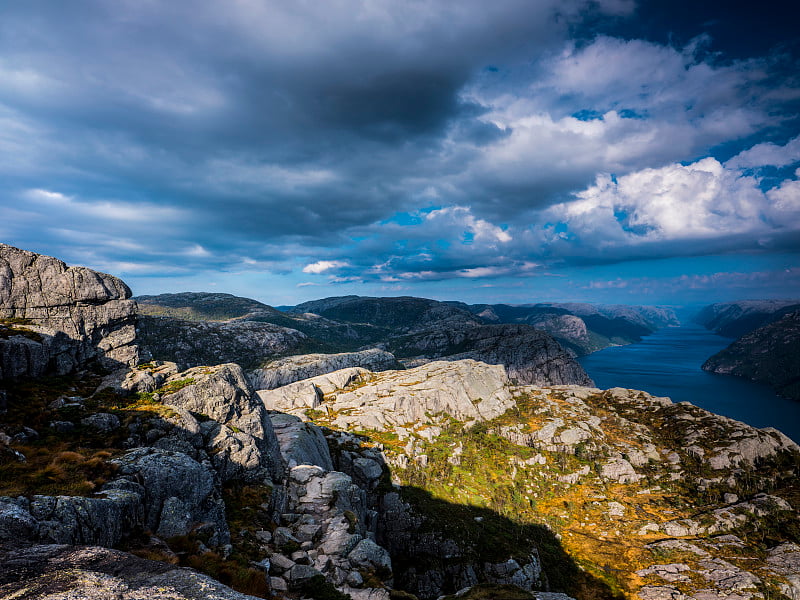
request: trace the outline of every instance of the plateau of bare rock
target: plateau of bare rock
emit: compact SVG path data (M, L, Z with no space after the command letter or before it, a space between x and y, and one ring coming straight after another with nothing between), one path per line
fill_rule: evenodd
M745 334L726 348L708 359L701 367L705 370L721 374L733 375L768 384L780 395L800 401L800 310L795 310L770 323Z
M395 562L395 583L424 599L493 580L491 573L502 571L522 589L536 589L538 577L567 590L562 576L574 583L582 578L565 556L560 556L561 570L552 568L554 545L582 561L619 574L614 588L627 597L656 597L660 586L685 598L720 597L764 598L763 590L791 589L795 576L788 565L780 574L761 552L760 527L770 527L767 544L785 543L798 521L793 484L800 465L800 447L775 429L760 430L694 406L619 388L604 391L580 386L514 386L500 369L467 360L431 363L404 371L379 373L323 395L310 410L308 402L281 407L329 430L336 468L352 472L354 440L380 440L381 458L397 487L380 498L378 541L403 562ZM485 535L512 526L515 551L501 561L498 540ZM456 508L468 500L493 511ZM499 515L513 519L513 524L497 520ZM731 561L731 547L736 548L737 558Z
M270 323L246 320L212 321L187 320L169 317L140 316L137 331L137 338L143 350L153 359L175 362L181 369L202 365L235 362L249 368L254 368L273 357L289 354L303 350L307 342L307 336L299 331Z
M0 244L0 379L70 373L94 363L109 369L135 364L138 354L135 338L136 313L130 290L123 282L115 277L83 267L69 267L58 259Z

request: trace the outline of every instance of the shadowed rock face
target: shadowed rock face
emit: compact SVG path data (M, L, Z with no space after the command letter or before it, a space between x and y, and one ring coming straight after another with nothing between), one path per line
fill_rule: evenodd
M0 379L24 376L38 376L46 373L67 374L94 361L107 368L136 364L138 349L134 343L136 306L131 298L131 290L118 278L83 267L69 267L60 260L0 244L0 319L22 321L27 331L14 331L16 325L9 325L0 337Z
M79 547L60 545L39 545L0 553L0 564L4 565L0 573L0 596L33 598L52 600L67 598L89 600L137 600L144 598L179 600L256 600L255 597L236 592L211 578L191 570L140 558L120 551L97 547Z
M454 324L448 327L439 327L393 340L389 347L399 356L418 358L407 362L408 366L423 363L427 360L443 360L454 361L470 359L494 365L503 365L512 380L520 384L556 385L561 384L594 385L592 380L568 352L548 334L526 325L503 324L474 326Z
M787 397L800 400L800 309L787 315L779 320L757 329L743 336L725 349L711 357L701 367L707 371L744 377L770 385L780 394Z

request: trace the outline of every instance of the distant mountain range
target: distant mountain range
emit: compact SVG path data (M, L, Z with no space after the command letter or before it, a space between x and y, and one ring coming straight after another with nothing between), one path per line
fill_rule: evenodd
M573 356L581 356L609 346L632 343L662 327L679 324L672 309L649 306L566 304L543 303L516 306L503 304L469 304L410 297L381 298L354 296L329 297L278 310L258 301L228 294L188 293L136 297L141 315L140 335L162 349L168 340L152 340L149 331L157 331L163 337L163 322L156 328L148 327L148 318L155 317L178 319L182 324L177 328L192 329L190 322L242 321L268 323L302 332L306 337L302 341L307 351L346 352L377 345L394 353L398 358L416 361L475 352L481 346L484 359L487 353L510 352L510 340L534 336L536 331L544 331L554 338ZM218 329L231 329L242 325L220 324L208 326ZM168 337L176 341L186 337L173 330Z

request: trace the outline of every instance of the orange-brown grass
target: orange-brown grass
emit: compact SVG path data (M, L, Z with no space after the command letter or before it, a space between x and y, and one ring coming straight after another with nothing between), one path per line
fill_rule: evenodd
M263 571L255 569L235 560L225 560L219 554L212 552L190 556L186 559L186 565L205 573L224 584L229 586L235 590L243 593L264 598L270 598L270 590L266 580L267 575Z
M110 451L87 449L72 450L65 441L54 445L28 445L15 447L27 457L25 462L9 460L0 465L0 495L14 496L38 494L53 495L89 495L96 491L114 475L116 467L106 461L113 455Z
M145 545L128 550L133 554L145 558L192 568L208 575L237 591L262 598L271 598L266 573L261 570L251 567L247 557L235 551L227 560L214 551L200 551L199 540L195 533L166 539L170 551Z

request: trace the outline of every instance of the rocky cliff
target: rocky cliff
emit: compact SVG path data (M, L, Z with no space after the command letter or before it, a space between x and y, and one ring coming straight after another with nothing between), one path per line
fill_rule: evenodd
M675 314L670 308L649 306L607 305L595 305L580 303L540 303L527 305L486 304L463 306L487 323L525 323L547 332L555 338L564 346L580 356L611 346L636 342L660 328L680 324Z
M135 338L135 303L130 300L131 292L123 282L115 277L83 267L69 267L60 260L0 244L0 380L25 376L34 377L49 373L66 374L94 363L109 369L135 364L138 354Z
M779 395L800 400L800 310L789 313L777 320L744 335L725 349L709 358L702 366L704 370L722 374L734 375L765 383L774 388Z
M789 313L800 309L800 300L748 300L724 303L717 303L705 307L694 317L694 321L715 332L726 337L737 338L756 329L779 319Z
M565 349L547 333L539 331L528 325L476 325L457 322L389 339L387 346L397 356L410 365L420 364L430 360L460 360L469 358L490 364L503 365L513 380L521 384L568 384L591 385L592 381L583 369Z
M420 364L412 368L375 372L364 365L388 366L393 355L377 350L350 355L293 357L249 375L237 364L198 365L185 370L173 362L150 361L103 380L89 369L65 377L5 380L0 424L0 595L37 599L216 598L234 600L250 598L341 600L429 600L451 593L465 600L675 599L742 600L800 596L799 447L775 429L760 430L689 405L634 390L604 390L575 385L521 385L523 377L562 378L567 356L549 336L524 325L485 325L460 311L424 303L394 326L392 312L373 307L364 312L379 328L397 327L403 332L387 341L408 349ZM510 369L546 363L552 356L553 370L509 377ZM207 333L202 321L193 321L198 341ZM251 381L273 388L254 390ZM529 349L513 354L513 343ZM498 358L492 365L475 358ZM437 337L437 329L457 332Z

